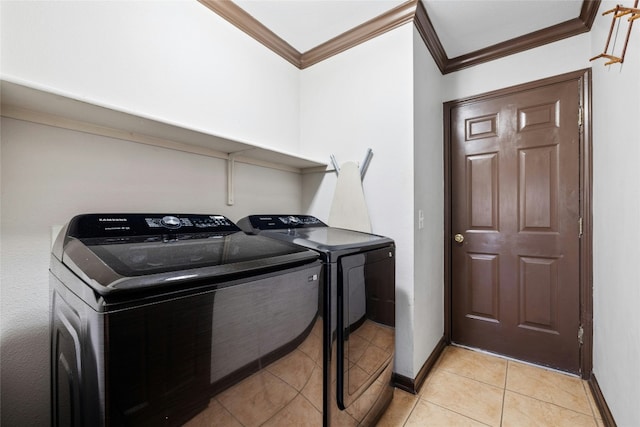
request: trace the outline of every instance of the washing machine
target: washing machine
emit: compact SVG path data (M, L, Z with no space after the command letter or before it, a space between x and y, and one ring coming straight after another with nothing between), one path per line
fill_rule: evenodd
M52 426L177 426L203 415L224 422L224 417L247 412L241 400L233 400L234 388L248 378L254 378L296 349L311 334L319 318L322 266L318 253L287 242L246 234L227 218L219 215L171 214L87 214L74 217L60 233L53 247L50 268ZM287 403L293 398L273 395L274 401Z
M387 237L328 226L317 218L309 215L276 214L272 215L250 215L238 221L238 226L249 234L267 236L274 240L291 243L314 251L320 255L324 269L321 293L321 314L323 321L323 425L346 425L354 422L358 425L374 425L391 401L393 394L392 380L395 336L395 242Z

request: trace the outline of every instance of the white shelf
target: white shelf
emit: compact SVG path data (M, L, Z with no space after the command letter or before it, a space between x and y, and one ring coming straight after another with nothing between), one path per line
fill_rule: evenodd
M12 82L3 79L0 83L1 103L1 116L38 123L170 149L198 154L227 160L300 173L306 170L326 170L327 163L263 147L245 142L241 142L172 124L101 106Z

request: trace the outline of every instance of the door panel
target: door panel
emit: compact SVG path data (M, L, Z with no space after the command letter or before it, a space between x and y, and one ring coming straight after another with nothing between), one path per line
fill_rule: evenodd
M550 84L516 93L457 104L451 110L451 218L452 234L462 234L463 242L453 242L451 247L452 311L452 338L454 342L491 351L572 372L579 372L579 345L577 339L580 315L579 249L580 139L578 120L579 84L576 80Z

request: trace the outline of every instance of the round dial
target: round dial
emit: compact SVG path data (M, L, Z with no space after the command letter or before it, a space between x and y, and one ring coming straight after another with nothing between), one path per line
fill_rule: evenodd
M174 216L164 216L161 221L162 225L163 225L168 228L177 228L181 226L181 224L180 219Z

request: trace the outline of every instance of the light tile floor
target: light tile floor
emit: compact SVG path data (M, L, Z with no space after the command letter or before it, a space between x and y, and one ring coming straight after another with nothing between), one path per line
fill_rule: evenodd
M577 427L585 426L598 427L604 425L586 382L575 377L557 372L450 345L444 352L427 378L418 396L396 389L392 403L379 422L377 427L444 426L483 426L526 427L530 426Z
M220 393L211 399L207 408L186 423L184 427L311 427L322 426L322 320L318 319L310 334L295 350L261 370ZM388 364L393 353L394 343L393 329L366 320L356 331L351 333L348 349L349 367L348 385L350 393L354 393L364 386L369 376ZM376 397L383 384L376 382L362 394L360 399L344 411L336 411L332 415L332 425L340 427L355 427L367 414L366 408L369 400Z

